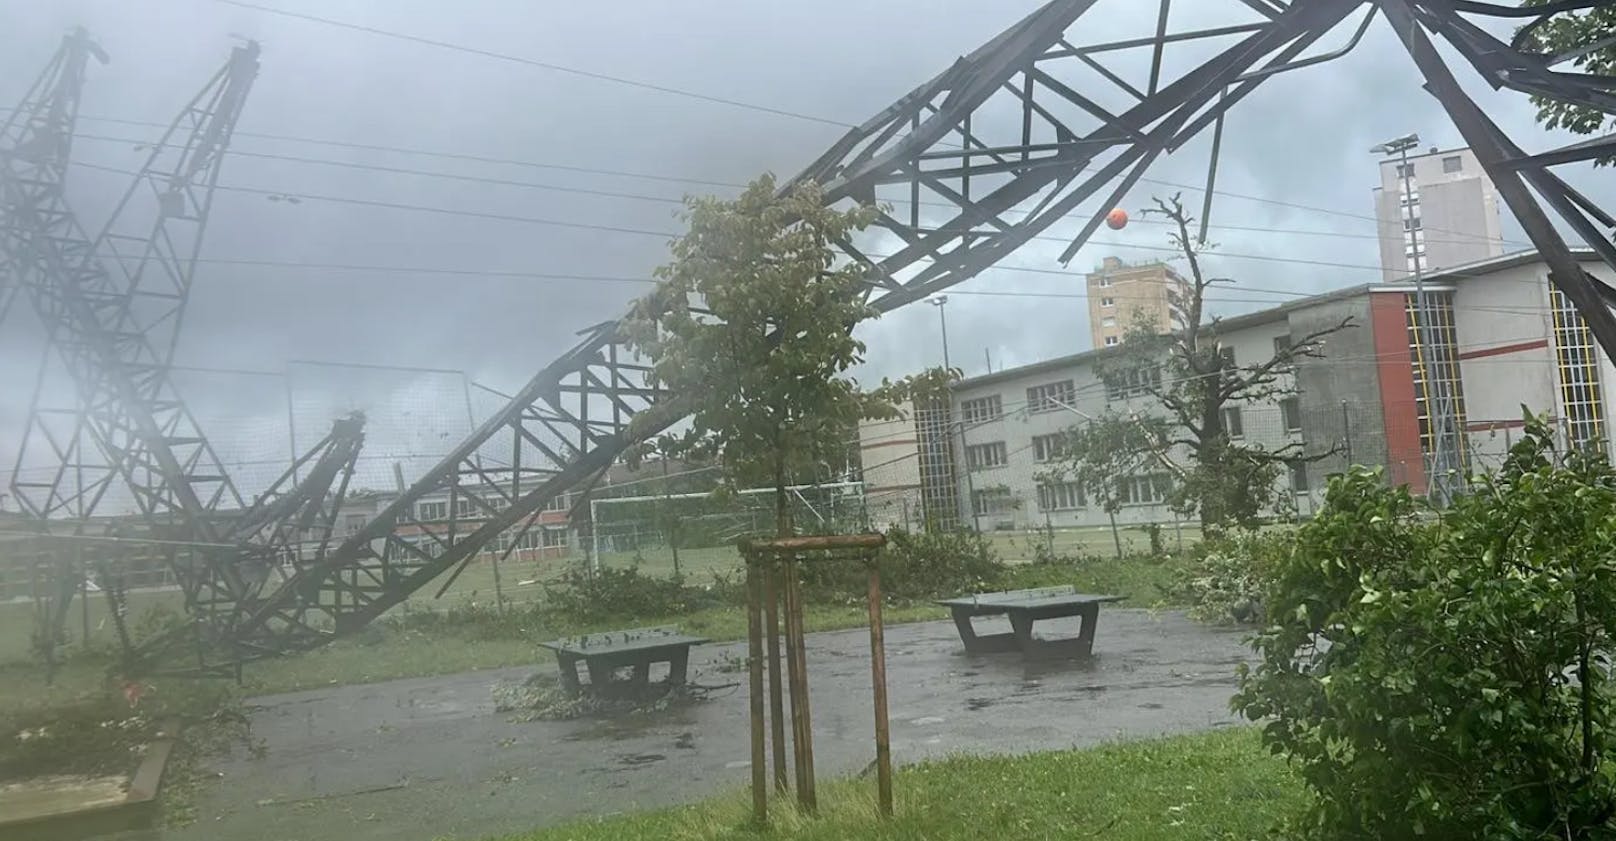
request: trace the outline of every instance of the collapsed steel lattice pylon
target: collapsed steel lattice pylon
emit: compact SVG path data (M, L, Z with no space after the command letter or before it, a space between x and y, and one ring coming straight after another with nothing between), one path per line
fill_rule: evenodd
M163 546L203 639L232 626L278 568L311 541L323 551L362 438L362 416L336 422L333 433L247 507L169 378L172 356L225 151L259 66L257 44L240 46L157 142L100 234L91 238L67 202L64 188L85 70L91 58L106 58L81 29L67 36L55 56L0 131L0 281L29 299L78 394L75 406L47 407L37 389L11 489L42 532L57 583L43 631L48 656L75 586L92 564L111 571L105 560L124 546L90 533L90 515L114 487L127 491L145 527L144 537L120 537L142 546ZM49 478L34 481L24 475L31 443L51 457ZM65 536L89 541L52 547L48 540ZM308 478L298 483L294 470L308 467Z
M1379 16L1395 27L1432 92L1454 120L1552 270L1551 281L1575 303L1606 353L1616 352L1616 319L1534 198L1534 190L1615 268L1616 253L1608 238L1615 222L1553 173L1553 166L1616 153L1609 137L1535 155L1523 153L1465 94L1429 38L1441 37L1491 85L1616 113L1615 79L1555 70L1567 57L1535 54L1526 39L1504 44L1474 22L1489 17L1535 22L1599 5L1601 0L1562 0L1527 9L1463 0L1224 0L1230 22L1217 28L1173 30L1171 0L1160 0L1149 31L1135 39L1083 42L1096 0L1053 0L843 137L794 179L822 182L827 202L882 201L896 208L879 216L873 233L895 243L890 253L876 253L867 241L843 243L842 255L868 269L868 300L879 312L892 310L965 280L998 262L1064 218L1083 220L1060 259L1068 261L1159 157L1185 147L1270 78L1345 55ZM208 654L229 662L310 649L364 625L444 572L459 568L506 530L529 527L547 504L570 489L586 489L639 437L667 428L688 413L684 400L646 386L646 368L624 349L617 321L583 330L581 342L533 376L501 409L359 531L211 632L218 647ZM448 523L422 523L419 501L447 497ZM1309 52L1351 20L1344 47ZM1143 56L1124 70L1116 56Z

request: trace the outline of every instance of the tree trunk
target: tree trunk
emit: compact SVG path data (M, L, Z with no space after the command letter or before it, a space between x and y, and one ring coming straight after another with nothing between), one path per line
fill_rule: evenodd
M791 522L787 503L784 453L779 448L779 440L777 436L776 443L775 471L776 527L777 537L785 538L791 536Z

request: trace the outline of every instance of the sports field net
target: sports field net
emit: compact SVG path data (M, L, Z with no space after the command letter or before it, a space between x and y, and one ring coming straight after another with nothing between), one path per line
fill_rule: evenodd
M726 493L698 492L601 496L589 502L593 533L579 532L580 554L587 549L602 567L636 565L647 574L670 575L676 571L688 577L704 578L715 571L731 571L740 563L735 543L743 537L773 534L776 522L776 497L774 488L748 488ZM787 487L787 511L798 534L844 534L866 530L868 519L862 483L852 482L794 486Z

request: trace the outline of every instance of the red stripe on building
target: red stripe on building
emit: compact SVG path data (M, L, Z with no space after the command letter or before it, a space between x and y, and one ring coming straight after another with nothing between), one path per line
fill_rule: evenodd
M859 445L861 450L870 450L884 447L908 445L913 445L918 443L917 439L903 439L905 440L887 441L883 441Z
M1457 357L1461 360L1467 360L1547 348L1548 344L1546 339L1484 348L1460 353Z
M1387 450L1388 478L1395 484L1407 484L1412 493L1424 493L1425 478L1405 309L1405 294L1397 292L1370 294L1370 316L1380 389Z

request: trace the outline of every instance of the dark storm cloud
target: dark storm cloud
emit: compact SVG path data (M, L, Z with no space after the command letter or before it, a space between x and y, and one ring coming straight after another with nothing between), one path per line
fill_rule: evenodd
M263 42L263 68L241 123L244 131L450 151L496 158L744 183L765 169L789 177L842 134L840 127L674 96L202 0L129 3L116 0L0 0L0 104L14 103L70 25L86 25L114 59L92 73L82 109L88 115L166 121L223 61L236 35ZM265 0L280 7L852 123L862 121L1035 7L1036 3L889 2L545 4L543 13L518 0L474 0L468 3ZM249 192L219 193L204 254L214 258L642 278L667 255L662 237L489 218L498 214L663 233L677 230L676 204L237 156L222 179L229 185L301 196L296 204ZM181 364L283 371L289 360L316 359L464 370L471 379L510 389L576 340L575 331L616 314L646 288L632 283L203 264L179 347ZM1228 122L1220 189L1367 216L1377 175L1369 144L1413 130L1444 147L1458 140L1381 22L1353 55L1339 62L1271 79ZM1221 195L1213 213L1215 238L1226 254L1278 258L1278 262L1211 256L1211 271L1256 287L1312 291L1378 278L1373 222ZM987 349L998 367L1088 348L1086 303L1074 298L959 296L947 306L954 363L976 373ZM236 150L635 194L667 200L714 187L283 142L242 136ZM1083 274L1108 253L1139 260L1162 256L1166 228L1144 223L1096 236L1062 276L991 269L960 289L1080 293ZM865 330L872 359L865 376L900 375L939 361L936 310L915 305ZM40 340L30 312L19 306L0 333L0 470L12 457ZM246 375L197 387L210 420L261 440L284 403L285 384ZM85 122L83 131L114 139L81 141L77 158L109 167L135 168L141 157L127 140L149 139L151 129ZM1136 34L1154 25L1139 3L1112 0L1084 21L1083 40ZM95 229L120 185L116 176L76 169L71 197ZM1159 162L1151 177L1193 185L1205 178L1205 139ZM1175 6L1184 26L1250 18L1240 3L1221 0ZM1486 104L1509 130L1537 136L1522 98L1487 94ZM1055 270L1062 243L1039 240L1006 263ZM356 372L345 401L340 382L321 386L330 413L364 402L367 380ZM321 195L476 212L477 217L325 202ZM1177 188L1146 182L1122 203L1134 212ZM1263 306L1257 295L1229 296L1224 313ZM1318 231L1346 236L1275 235L1274 228ZM1608 180L1590 185L1596 198L1612 199ZM1118 68L1137 67L1143 56L1118 55ZM1070 236L1077 221L1049 233ZM1335 267L1282 262L1300 258Z

